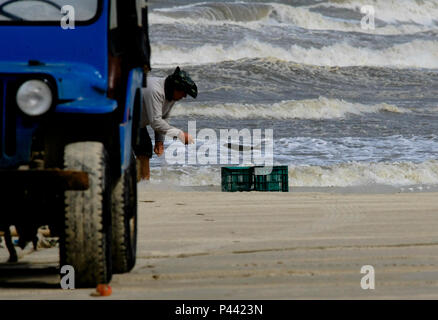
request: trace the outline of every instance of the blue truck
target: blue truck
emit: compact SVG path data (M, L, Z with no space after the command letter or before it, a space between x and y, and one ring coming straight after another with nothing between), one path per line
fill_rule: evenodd
M137 183L136 164L133 147L138 138L138 126L141 107L141 90L146 72L150 69L150 49L147 26L147 1L140 0L0 0L0 227L16 226L21 241L31 241L41 226L49 226L51 236L59 237L60 266L69 265L74 267L76 287L91 287L110 281L113 273L129 272L135 266L137 235Z

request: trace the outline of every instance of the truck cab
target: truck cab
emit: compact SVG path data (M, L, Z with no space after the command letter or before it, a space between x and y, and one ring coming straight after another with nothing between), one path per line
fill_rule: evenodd
M60 266L71 265L75 268L76 287L90 287L109 282L113 273L129 272L135 266L137 227L137 180L135 160L132 147L138 137L138 123L141 106L141 90L146 72L150 69L150 51L147 18L147 2L142 0L0 0L0 38L3 43L0 58L0 229L15 225L21 241L31 241L41 226L49 226L51 236L59 237Z

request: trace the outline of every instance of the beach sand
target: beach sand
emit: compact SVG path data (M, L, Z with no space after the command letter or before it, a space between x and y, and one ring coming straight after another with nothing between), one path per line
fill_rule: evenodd
M113 276L113 299L387 299L438 299L438 194L433 192L379 194L323 193L310 192L290 193L244 193L153 191L139 189L139 236L137 265L131 273ZM90 299L91 289L68 291L56 289L60 279L55 275L39 275L0 277L0 299ZM41 250L24 256L21 261L23 267L30 261L37 267L57 266L57 249ZM375 290L361 289L361 267L369 264L375 269ZM4 248L0 250L0 262L7 260L7 252ZM13 268L3 264L1 268Z

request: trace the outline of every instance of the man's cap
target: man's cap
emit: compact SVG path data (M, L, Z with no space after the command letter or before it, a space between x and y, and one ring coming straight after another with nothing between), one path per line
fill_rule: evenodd
M196 98L198 93L197 87L195 83L191 78L187 72L180 69L179 65L175 70L172 76L173 82L175 86L176 89L180 89L184 91L186 93L194 98Z

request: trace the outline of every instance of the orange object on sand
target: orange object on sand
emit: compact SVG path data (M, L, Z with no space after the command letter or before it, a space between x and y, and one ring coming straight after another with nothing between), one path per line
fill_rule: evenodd
M110 285L106 284L99 284L96 289L100 296L110 296L112 293L112 289Z

